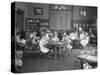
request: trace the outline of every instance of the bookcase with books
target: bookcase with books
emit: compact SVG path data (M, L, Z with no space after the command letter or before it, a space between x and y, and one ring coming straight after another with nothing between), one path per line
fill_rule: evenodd
M40 33L42 32L40 31L46 31L49 27L49 23L48 19L44 19L34 18L25 18L25 22L24 31L26 32L26 36L29 36L30 32L36 31Z
M87 21L83 20L73 20L72 22L72 26L77 25L78 25L78 28L80 26L81 27L83 31L88 32L90 37L90 44L94 44L97 45L97 25L95 20L91 20Z

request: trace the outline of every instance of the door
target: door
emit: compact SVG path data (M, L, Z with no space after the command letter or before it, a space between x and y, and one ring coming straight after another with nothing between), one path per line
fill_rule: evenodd
M24 21L24 11L22 9L16 8L15 9L15 22L16 32L23 31Z
M71 12L67 10L51 10L50 13L50 29L62 30L66 30L70 29L71 25Z
M56 30L57 28L57 11L53 10L51 10L50 13L50 20L49 25L50 23L49 28L52 30Z

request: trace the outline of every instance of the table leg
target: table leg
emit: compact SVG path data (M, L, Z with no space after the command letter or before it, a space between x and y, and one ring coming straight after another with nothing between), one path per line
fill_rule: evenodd
M55 46L54 51L55 51L54 53L54 57L56 60L57 56L57 48Z

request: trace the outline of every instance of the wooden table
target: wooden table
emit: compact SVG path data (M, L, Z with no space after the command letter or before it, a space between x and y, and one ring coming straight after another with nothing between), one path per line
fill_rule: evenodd
M48 40L48 45L52 47L54 50L54 58L57 59L57 54L59 50L58 47L61 46L66 46L64 44L66 43L56 41L50 40L49 42Z
M97 66L97 56L95 56L87 54L80 54L82 55L78 55L77 57L80 61L81 66L80 64L81 69L85 69L83 65L84 63L88 63L91 67L92 65L92 68L96 68Z

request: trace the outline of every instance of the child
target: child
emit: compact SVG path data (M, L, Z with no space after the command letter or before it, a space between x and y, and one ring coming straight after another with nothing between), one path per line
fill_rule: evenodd
M84 32L80 34L80 39L81 41L80 40L81 45L85 48L89 42L89 38L88 33L87 33Z
M15 56L15 66L16 70L22 67L23 63L22 59L23 57L23 53L24 47L26 43L25 37L25 33L23 32L18 32L16 36L16 40L14 41L16 41L16 45Z
M65 48L66 49L68 50L68 56L70 51L71 53L72 45L71 44L72 42L70 38L66 33L67 32L64 32L62 41L67 43L67 44Z
M58 35L59 34L55 31L52 36L52 40L55 41L59 41Z

